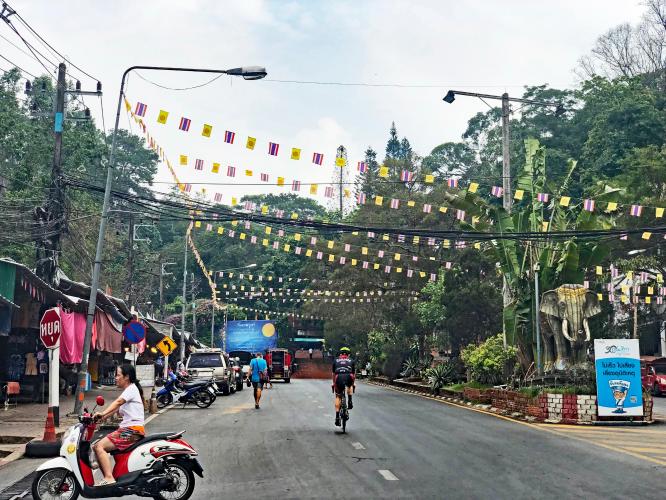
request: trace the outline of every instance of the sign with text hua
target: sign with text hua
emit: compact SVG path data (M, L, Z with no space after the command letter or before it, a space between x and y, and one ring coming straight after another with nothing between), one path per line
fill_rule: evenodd
M40 322L40 338L42 342L47 349L53 349L59 346L59 341L61 333L61 322L60 313L58 308L53 308L46 311L45 312Z
M597 392L598 416L643 416L643 404L640 365L639 343L638 339L596 339L594 343Z

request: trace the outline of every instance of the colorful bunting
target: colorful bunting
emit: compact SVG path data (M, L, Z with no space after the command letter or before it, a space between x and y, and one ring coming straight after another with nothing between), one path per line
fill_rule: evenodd
M206 124L204 124L202 130L202 136L206 137L210 137L212 133L212 125Z
M322 165L323 161L323 154L317 153L313 153L312 163L319 165Z
M366 173L367 171L367 165L365 162L361 161L359 163L358 161L357 170L361 173Z
M236 175L236 167L230 166L228 166L227 171L227 176L230 177L235 177Z
M195 170L203 170L204 166L204 161L201 159L196 159L195 162Z
M271 142L269 142L269 145L268 154L273 156L277 156L278 154L279 148L279 144Z
M503 188L498 186L493 186L491 190L491 194L496 197L498 197L498 198L503 196Z
M256 143L256 138L248 136L246 143L246 148L252 150L254 150Z
M631 205L630 214L631 216L640 217L642 213L642 206L640 205Z
M584 202L584 210L591 212L593 212L595 207L595 201L592 199L585 199Z
M164 110L160 110L159 114L158 115L157 122L161 124L166 124L168 117L169 113L168 112Z
M391 200L390 204L390 208L394 209L398 209L399 207L400 200L395 198Z
M147 105L144 104L140 102L137 102L135 109L135 113L136 115L144 118L147 110Z
M189 131L191 123L191 120L187 118L183 117L182 117L178 128L183 131Z
M291 160L300 160L301 150L302 149L296 148L292 148L291 153L291 157L290 155Z
M224 136L224 142L226 143L233 144L235 139L235 132L229 131L225 131Z

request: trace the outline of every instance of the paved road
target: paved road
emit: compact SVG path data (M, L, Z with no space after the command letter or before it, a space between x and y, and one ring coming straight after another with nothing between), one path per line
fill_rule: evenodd
M366 384L359 385L347 435L338 434L334 425L329 381L293 380L290 385L275 383L273 390L266 390L261 410L254 410L249 390L217 401L210 409L172 409L152 422L148 431L159 432L187 428L186 438L199 450L206 477L199 481L193 498L202 499L223 498L225 490L229 496L247 498L557 498L661 498L664 490L662 478L666 469L666 459L659 463L614 447L606 447L572 437L565 432L510 421L416 396ZM649 438L659 440L666 456L666 434L662 430ZM606 430L603 438L612 440L613 432Z
M662 396L654 397L654 401L653 410L656 415L660 415L662 418L666 419L666 396Z

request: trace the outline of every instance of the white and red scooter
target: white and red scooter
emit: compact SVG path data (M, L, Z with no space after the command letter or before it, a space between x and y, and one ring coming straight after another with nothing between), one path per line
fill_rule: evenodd
M32 486L32 495L35 500L57 499L74 500L80 495L89 498L102 498L132 495L161 499L182 500L188 499L194 490L195 482L194 473L203 478L203 470L197 458L197 452L181 437L184 432L149 435L121 452L117 451L110 452L115 460L113 473L116 483L95 487L93 477L93 466L91 462L91 440L97 425L87 408L79 418L79 423L70 427L63 437L59 457L50 460L38 467ZM98 396L96 402L98 406L104 406L104 397Z

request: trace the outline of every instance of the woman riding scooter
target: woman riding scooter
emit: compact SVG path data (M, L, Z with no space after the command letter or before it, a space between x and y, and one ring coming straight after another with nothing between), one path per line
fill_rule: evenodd
M94 449L99 465L104 477L100 485L116 483L113 475L109 452L115 450L124 450L144 437L145 433L144 426L144 407L143 390L137 379L135 367L130 364L123 364L117 368L115 379L117 386L123 390L120 396L107 407L104 411L94 414L93 419L98 420L103 420L118 412L122 418L119 428L96 443Z

